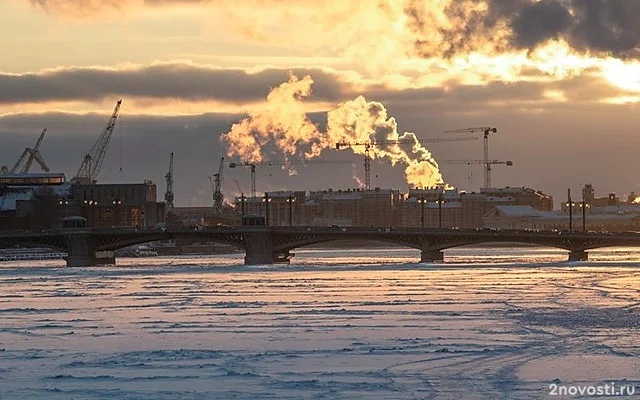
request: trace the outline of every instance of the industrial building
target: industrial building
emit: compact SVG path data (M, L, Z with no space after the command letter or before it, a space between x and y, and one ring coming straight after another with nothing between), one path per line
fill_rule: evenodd
M130 184L98 184L97 181L115 125L122 101L120 99L116 104L106 126L92 148L84 154L78 171L71 181L67 181L64 174L50 172L39 149L47 131L43 130L33 148L26 147L18 160L11 168L4 166L0 168L0 229L43 229L60 228L65 218L78 217L89 227L135 227L154 226L164 221L164 203L157 202L157 187L152 181ZM43 172L37 173L30 172L30 168L35 163L39 164Z
M553 202L551 197L529 188L505 188L486 190L479 193L459 192L452 188L439 187L430 189L412 189L406 195L399 190L376 188L370 190L360 189L311 191L307 193L303 191L289 191L267 192L264 197L252 197L236 198L235 205L237 212L244 215L251 214L264 215L271 226L289 226L400 227L412 228L445 227L475 228L484 226L484 216L495 207L501 205L526 205L538 210L546 211Z
M477 193L459 192L452 188L439 187L431 189L413 189L409 191L408 197L402 204L402 226L415 228L419 227L468 228L475 228L484 227L483 219L486 214L497 206L506 205L527 205L537 210L551 210L553 205L553 198L541 192L528 188L486 188Z
M571 230L604 231L640 231L640 204L636 202L636 197L632 192L629 196L627 202L623 202L613 193L609 193L607 197L595 198L595 191L592 184L586 184L582 191L582 199L578 200L571 199L562 202L559 211L555 211L537 208L527 205L501 205L487 213L484 217L484 226L491 228L512 229Z
M164 221L164 204L156 201L157 186L150 180L140 184L85 184L65 182L59 185L29 185L28 176L23 176L23 185L0 185L0 229L43 229L57 228L61 226L61 220L67 217L78 216L85 218L87 227L136 227L153 226ZM34 174L36 179L41 179L40 174Z
M333 191L335 190L312 191L302 206L302 219L305 225L320 226L329 226L333 225L344 226L359 226L363 227L380 226L399 226L401 222L401 203L404 197L399 190L376 188L370 190L360 189Z
M63 216L74 215L79 215L87 219L87 225L94 227L152 227L164 221L164 203L157 202L157 187L152 181L146 181L142 183L124 184L72 184L71 189L71 194L67 205L66 201L61 208Z
M244 215L253 214L264 215L271 226L306 225L305 218L303 215L303 206L307 199L305 191L276 191L272 192L267 192L264 197L254 197L236 198L236 209L241 213L244 208Z

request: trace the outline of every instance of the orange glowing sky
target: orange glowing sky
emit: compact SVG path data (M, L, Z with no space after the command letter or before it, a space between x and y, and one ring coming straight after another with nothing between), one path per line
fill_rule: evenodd
M628 148L640 143L637 134L640 94L640 0L390 0L300 0L296 1L260 0L16 0L0 2L0 135L29 134L49 116L72 118L108 114L116 98L124 98L123 112L131 117L171 119L180 126L195 126L188 118L216 114L225 122L215 128L218 135L261 104L270 90L288 79L289 72L314 77L313 93L302 103L306 112L325 112L360 95L385 104L402 129L436 137L445 129L488 124L498 126L505 137L491 146L496 158L513 159L519 167L495 173L497 184L528 185L559 195L564 187L592 182L604 191L640 191L638 180L623 173L640 167ZM469 171L452 166L444 178L461 187L471 183ZM441 158L480 158L469 149L443 149ZM0 156L10 158L27 144L15 139L15 148L6 148ZM205 185L194 183L190 203L198 202ZM400 186L391 176L389 186ZM614 162L604 161L617 154Z

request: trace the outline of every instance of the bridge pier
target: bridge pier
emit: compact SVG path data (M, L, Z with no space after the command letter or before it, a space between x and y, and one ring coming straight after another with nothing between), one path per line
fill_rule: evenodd
M288 264L292 255L289 251L279 252L275 252L273 248L273 238L271 233L268 229L262 228L260 229L256 229L245 233L245 245L246 251L245 260L245 265L279 264Z
M571 250L568 257L568 261L587 261L588 259L588 253L584 250Z
M116 263L115 257L113 252L109 251L105 252L96 252L92 255L88 255L84 256L80 255L71 256L71 255L65 258L68 267L83 267L101 265L115 265Z
M444 261L444 256L443 251L439 250L422 250L421 253L421 262L423 263L427 263L439 261Z
M70 234L67 238L68 255L65 259L68 267L83 267L101 265L115 265L115 257L113 251L97 251L95 242L92 239L89 233L76 233L74 234Z

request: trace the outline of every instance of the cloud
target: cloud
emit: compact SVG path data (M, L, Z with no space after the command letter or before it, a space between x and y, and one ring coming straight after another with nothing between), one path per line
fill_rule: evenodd
M287 77L289 70L268 69L253 73L242 69L221 69L198 65L173 63L129 68L81 68L77 67L63 68L35 73L15 74L0 74L0 104L35 103L70 101L95 101L116 96L150 98L159 100L166 99L175 99L194 102L212 100L235 104L244 104L262 100L265 94ZM300 74L312 74L318 83L318 90L314 92L313 101L330 102L341 100L349 86L335 74L318 69L293 69L290 71Z
M349 62L365 76L378 78L406 70L404 63L421 59L439 61L445 70L455 71L460 63L467 64L476 75L486 75L483 79L513 80L521 77L525 69L535 69L561 79L570 74L582 73L595 64L604 64L612 57L627 61L640 60L640 0L379 0L374 3L363 0L300 0L288 2L277 0L107 0L27 0L34 6L51 14L99 19L146 17L152 10L177 8L197 10L203 23L227 39L238 39L255 42L267 49L288 49L299 54L317 56L338 57ZM484 57L487 61L476 66L477 57Z
M437 50L446 56L453 56L463 52L487 49L502 51L512 48L532 50L552 39L563 39L576 51L625 59L638 59L640 55L640 0L487 0L486 6L480 6L483 2L472 0L453 1L444 9L449 24L443 24L437 28L441 38L447 39L444 44L440 42L434 46L428 39L433 35L433 26L424 22L432 20L432 14L418 7L421 2L412 0L407 13L411 18L417 37L417 48L423 55L430 55Z

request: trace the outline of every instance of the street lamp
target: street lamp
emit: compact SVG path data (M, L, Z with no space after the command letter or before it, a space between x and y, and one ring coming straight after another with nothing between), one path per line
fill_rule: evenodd
M84 200L85 207L86 206L88 206L88 209L90 217L89 219L90 221L90 225L92 228L95 227L96 223L95 212L94 207L98 207L98 202L93 200Z
M438 204L438 227L441 228L442 228L442 205L445 201L442 196L442 194L439 194L439 197L437 201L436 201Z
M59 199L58 203L61 209L60 214L63 214L62 217L66 217L67 211L67 207L69 203L68 199Z
M570 189L568 189L568 201L566 204L566 205L569 209L569 231L571 234L573 225L572 224L573 220L572 222L573 207L576 205L573 201L572 203Z
M263 200L263 201L265 204L265 220L266 226L269 226L269 203L270 203L272 199L269 197L268 193L265 193Z
M422 197L417 200L419 204L420 202L421 208L421 228L423 231L424 227L424 207L426 200L424 197Z
M245 213L245 209L246 195L245 197L244 193L241 193L240 199L241 205L241 218L244 217Z
M113 226L115 227L123 225L120 221L119 211L119 207L122 203L123 202L119 199L115 199L111 202L114 206L113 221Z
M591 207L590 206L584 199L581 201L580 206L582 210L582 228L583 232L586 232L586 209Z
M295 199L291 193L286 200L289 205L289 226L292 227L293 223L293 204L295 201Z

